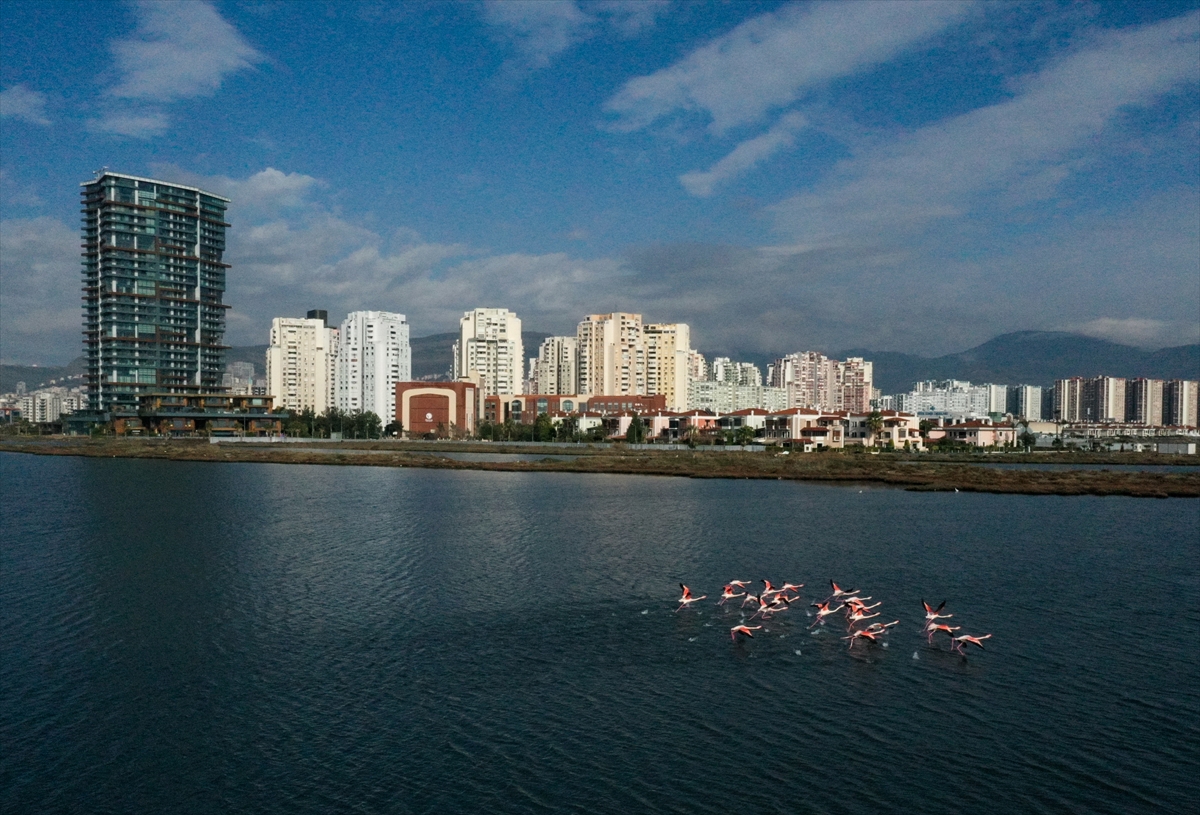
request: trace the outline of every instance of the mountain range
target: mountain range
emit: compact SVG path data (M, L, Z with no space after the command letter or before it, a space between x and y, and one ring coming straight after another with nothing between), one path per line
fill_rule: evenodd
M885 393L907 392L917 380L959 379L979 383L1050 385L1058 378L1105 375L1129 378L1200 379L1200 344L1183 345L1151 351L1094 338L1063 332L1022 331L1001 335L966 351L937 357L926 357L913 354L851 349L832 355L840 359L855 355L873 361L875 386ZM449 376L455 331L411 339L413 378ZM0 365L0 392L12 392L17 381L24 381L30 391L56 380L84 373L82 356L65 366L30 366ZM254 363L261 377L267 345L231 347L226 353L227 362L242 361ZM532 356L548 333L529 331L522 334L526 357ZM770 360L758 354L739 357L763 366ZM67 384L80 384L78 378ZM709 359L718 354L705 353Z

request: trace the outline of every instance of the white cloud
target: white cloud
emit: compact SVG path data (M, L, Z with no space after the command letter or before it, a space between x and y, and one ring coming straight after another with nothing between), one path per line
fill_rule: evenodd
M81 328L79 232L51 216L25 219L7 219L0 221L0 312L0 344L6 361L48 364L64 364L81 353L80 333Z
M227 75L250 67L264 59L209 3L191 0L187 2L141 2L136 4L139 20L137 35L133 38L114 42L112 48L121 76L119 83L106 91L107 95L120 98L163 102L215 93Z
M155 163L150 166L159 175L195 186L231 199L231 210L243 217L254 219L274 213L281 209L292 209L309 205L309 193L323 184L318 178L295 172L288 173L269 167L244 179L236 179L225 175L209 176L198 174L171 164Z
M0 118L15 118L33 124L46 126L52 124L46 114L46 96L40 92L32 90L23 84L18 84L0 92Z
M506 33L523 55L531 67L538 68L548 65L554 57L590 35L588 30L595 22L594 18L584 13L573 0L489 0L484 5L484 18L490 23Z
M654 26L659 18L669 11L671 4L670 0L598 0L585 6L590 10L608 17L610 25L623 36L633 37Z
M796 133L807 124L803 116L795 112L784 115L769 131L738 145L735 149L704 172L695 171L680 176L679 180L692 195L703 197L710 196L715 186L745 173L783 149L791 146L794 142Z
M971 7L959 2L864 2L826 2L811 4L787 4L779 10L750 19L671 66L649 75L630 80L606 104L606 109L618 117L617 130L637 130L665 117L684 113L699 113L711 119L711 129L719 134L732 127L759 121L769 111L790 105L818 84L877 65L961 19Z
M1144 318L1122 318L1104 317L1064 327L1068 331L1124 344L1147 348L1156 348L1200 342L1200 323L1188 324L1184 322Z
M849 240L877 240L912 234L932 221L965 215L985 194L1009 207L1046 198L1050 187L1066 176L1072 150L1104 129L1127 108L1148 104L1183 83L1196 82L1200 71L1195 57L1200 26L1200 13L1192 13L1171 20L1101 35L1089 47L1081 48L1021 83L1020 92L1012 99L935 124L841 164L830 179L774 208L778 228L806 243L833 244Z
M536 69L546 67L559 55L575 45L596 35L604 23L621 37L634 37L656 24L657 19L669 9L671 0L597 0L581 3L571 0L486 0L482 6L484 20L501 32L523 55L523 67Z
M98 119L91 120L86 124L90 130L135 138L147 138L165 133L171 121L166 113L156 110L141 112L110 112Z

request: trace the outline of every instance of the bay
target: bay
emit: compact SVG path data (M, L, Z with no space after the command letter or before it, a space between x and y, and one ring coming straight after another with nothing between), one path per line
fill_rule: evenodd
M5 811L322 812L866 812L915 810L987 812L1154 812L1191 802L1191 772L1199 762L1200 501L934 493L788 482L45 457L0 454L0 744L0 808ZM729 640L742 612L712 603L727 579L805 582L805 604L826 597L830 577L882 602L883 621L900 620L884 647L846 647L844 623L815 627L799 608L767 621L752 641ZM994 635L964 658L921 637L921 598L946 604L963 633ZM710 600L675 612L681 581Z

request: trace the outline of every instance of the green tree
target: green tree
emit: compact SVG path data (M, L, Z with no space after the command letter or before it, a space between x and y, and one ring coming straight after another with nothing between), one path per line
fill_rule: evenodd
M883 430L884 424L882 414L877 410L871 412L868 416L866 423L867 427L872 443L875 444L875 437Z
M736 430L735 437L737 444L744 445L753 443L755 439L755 432L753 428L748 426L742 426Z
M1027 451L1033 447L1036 443L1036 436L1027 429L1018 435L1018 444Z
M554 427L552 421L547 413L539 413L535 419L533 427L533 441L546 442L553 440L555 433Z
M403 427L401 423L395 421L386 425L383 432L385 436L400 436L403 432Z
M578 417L573 415L568 415L562 419L556 429L556 436L559 441L576 441L578 436Z
M645 442L645 425L638 414L634 413L626 434L626 441L630 443L641 444Z

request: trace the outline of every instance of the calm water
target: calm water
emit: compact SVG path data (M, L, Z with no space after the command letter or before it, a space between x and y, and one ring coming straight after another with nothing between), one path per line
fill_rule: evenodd
M0 456L3 483L0 606L0 810L15 812L814 812L1155 812L1190 809L1200 757L1200 545L1200 501L924 493L773 482ZM887 620L901 618L888 646L847 651L834 624L811 636L807 617L777 618L754 641L732 644L728 632L739 616L710 604L673 614L678 581L713 595L732 578L851 583L883 602ZM966 659L923 644L920 598L948 602L965 631L995 635Z

